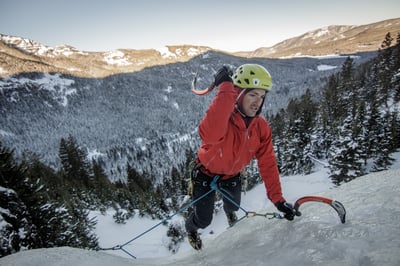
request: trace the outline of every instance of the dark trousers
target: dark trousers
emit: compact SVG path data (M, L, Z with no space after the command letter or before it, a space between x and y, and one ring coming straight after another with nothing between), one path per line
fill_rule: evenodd
M215 190L194 204L193 211L188 218L185 225L187 232L195 231L199 228L205 228L211 224L214 210L214 204L216 191ZM239 209L241 198L241 181L239 173L238 175L227 180L218 181L218 187L223 193L223 208L226 213L231 213ZM195 200L211 190L210 184L213 180L214 177L210 177L199 171L192 176L193 188L193 200ZM235 202L237 205L233 204L230 200L225 197L225 195Z

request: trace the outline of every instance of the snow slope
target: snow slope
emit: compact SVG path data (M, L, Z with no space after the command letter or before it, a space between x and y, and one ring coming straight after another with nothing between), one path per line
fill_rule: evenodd
M136 217L123 225L116 225L112 216L114 212L110 210L105 216L99 212L91 214L97 217L98 221L96 233L98 236L101 247L106 248L112 247L123 244L156 225L159 221ZM328 190L333 186L325 169L320 169L318 172L305 176L298 175L286 177L282 177L282 185L285 197L289 202L293 202L298 198L305 195L309 195L322 192ZM153 230L127 245L123 248L138 258L150 258L171 256L171 252L167 248L169 240L166 235L167 230L167 226L158 226ZM242 200L241 207L248 211L267 212L273 212L277 211L270 201L266 197L265 189L263 183L245 194L242 194ZM204 244L211 242L227 229L228 225L224 212L221 210L215 215L211 225L203 230L200 230ZM179 254L193 250L186 240L180 246L177 253ZM183 217L176 216L171 220L175 223L179 223L183 226L184 222ZM120 250L114 251L106 251L119 256L131 257ZM244 215L244 211L238 211L239 218Z
M148 240L129 246L138 259L120 257L123 251L114 251L114 254L70 248L69 247L23 251L0 259L0 266L38 266L55 265L59 266L70 265L95 266L154 265L257 265L294 265L298 266L321 265L400 265L400 237L400 224L398 220L400 216L400 168L398 164L391 170L370 174L335 188L327 181L323 171L310 176L285 177L281 180L289 202L314 190L314 194L333 198L343 203L347 211L347 221L342 225L336 213L330 206L320 203L306 203L299 208L303 214L292 222L274 219L270 220L263 217L246 218L232 228L226 229L227 224L222 214L216 215L212 225L203 232L204 248L201 252L190 249L185 241L177 254L163 253L164 247L150 242L157 240L159 244L164 236L163 232L151 232ZM109 230L108 236L105 232L99 235L101 244L105 245L104 237L113 238L114 244L122 244L134 236L136 232L128 233L123 225L107 224L107 219L101 218L98 230ZM263 212L275 210L265 198L262 185L244 196L243 208ZM125 233L124 237L115 234L118 228ZM210 230L215 230L214 234L209 234ZM152 250L148 254L143 251ZM157 224L153 221L151 225Z

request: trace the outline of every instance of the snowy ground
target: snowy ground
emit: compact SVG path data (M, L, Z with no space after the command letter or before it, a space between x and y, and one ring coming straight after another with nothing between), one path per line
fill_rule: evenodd
M400 265L400 237L400 224L398 220L400 216L400 155L396 154L397 160L392 170L371 174L357 179L349 183L336 187L330 183L324 168L312 175L283 177L282 182L285 198L293 203L297 198L307 195L319 195L332 198L343 203L347 211L347 219L345 224L341 224L336 212L329 206L321 203L306 203L299 208L303 214L292 222L274 219L270 220L263 217L246 218L231 228L227 229L227 223L223 212L217 214L211 225L202 232L204 248L200 253L194 250L184 241L176 255L171 254L165 246L166 240L166 227L160 226L124 247L139 259L133 259L120 250L105 252L98 252L71 248L67 247L24 251L0 259L0 266L19 266L74 265L91 266L160 265L294 265L298 266L321 265L361 265L365 266L376 265ZM117 225L112 220L112 213L106 217L98 213L94 213L98 218L97 232L102 247L110 247L124 243L155 225L159 221L135 218L124 225ZM264 187L260 185L243 196L243 208L249 211L266 212L277 211L266 198Z

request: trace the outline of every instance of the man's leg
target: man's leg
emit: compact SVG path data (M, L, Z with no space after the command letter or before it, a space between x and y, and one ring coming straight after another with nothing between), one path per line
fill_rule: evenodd
M236 176L231 179L223 181L220 183L220 187L222 191L223 195L223 199L224 207L223 207L227 217L228 223L232 227L237 220L237 216L235 212L239 210L239 208L241 201L241 183L240 176Z
M211 191L210 184L212 178L199 172L193 179L193 200L195 200L207 193L210 193L194 204L192 212L186 221L185 225L188 235L188 239L193 248L197 250L201 249L202 243L200 238L197 232L198 228L205 228L211 223L213 215L214 207L215 195L215 191Z

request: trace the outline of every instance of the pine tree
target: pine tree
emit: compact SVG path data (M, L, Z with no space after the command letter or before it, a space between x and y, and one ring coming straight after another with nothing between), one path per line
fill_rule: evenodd
M129 164L127 164L127 184L129 191L136 194L137 196L138 201L140 202L142 197L145 195L149 188L150 190L151 188L151 184L150 180L145 179L140 173Z
M393 97L396 104L400 101L400 33L398 33L395 46L394 45L392 54L393 64L393 71L392 84L393 92L394 96Z
M69 239L75 237L75 232L71 228L71 224L77 222L70 219L70 215L68 209L61 205L60 203L52 201L48 201L47 203L43 203L35 207L33 212L34 216L33 221L37 227L38 233L41 237L42 243L41 248L47 248L61 246L66 246L70 245ZM70 237L66 237L67 234Z
M312 101L310 90L307 90L305 94L298 100L292 99L288 105L287 112L287 121L285 122L289 125L285 128L285 140L281 141L284 146L284 150L279 154L282 165L281 169L283 174L298 174L302 173L309 174L312 170L313 166L313 162L311 158L312 152L311 137L315 123L316 109L316 104Z
M352 133L354 139L357 143L359 147L359 159L363 161L363 167L366 167L367 163L368 155L368 144L367 127L368 129L367 114L366 105L365 101L360 101L356 115L353 120Z
M71 135L66 139L62 138L60 142L59 152L59 156L61 161L66 178L71 182L77 187L90 188L92 184L91 176L92 170L89 163L87 159L87 154L84 150L79 147L75 138Z
M383 105L387 110L388 106L388 102L390 97L392 84L393 68L395 64L394 58L392 58L392 49L390 49L393 39L391 36L390 32L388 32L385 37L385 40L381 43L381 49L375 61L373 70L375 75L377 79L377 94L376 96L378 100L380 105Z
M347 182L363 174L363 161L360 155L362 152L358 143L354 138L352 128L352 119L350 115L348 118L344 120L343 126L341 128L339 137L333 142L329 152L330 152L329 157L330 170L332 179L335 184L339 184L343 182Z
M1 223L0 232L0 255L3 256L25 249L36 248L42 246L42 240L38 234L36 226L32 222L32 217L25 201L29 202L31 196L33 196L37 187L30 184L26 177L26 168L22 165L16 163L13 155L13 151L6 147L5 148L0 141L0 219Z
M352 58L348 57L344 63L342 67L342 71L340 73L340 77L338 86L339 94L339 101L340 99L339 105L341 110L340 114L341 122L345 119L347 119L350 114L353 119L355 118L358 106L358 97L357 88L358 90L357 78L354 67L354 61Z
M89 210L83 208L82 204L80 200L76 198L77 199L72 201L72 207L70 210L69 230L64 232L64 237L66 238L68 245L74 247L81 248L98 249L98 239L95 233L95 227L98 222L94 218L89 218Z
M0 142L0 214L0 218L6 220L6 225L0 229L2 232L2 237L0 241L1 250L1 254L7 254L18 251L23 248L27 249L60 246L72 246L84 248L95 248L98 246L97 239L94 234L94 228L95 222L90 220L87 211L81 211L75 216L70 214L79 211L82 204L72 205L69 197L67 203L69 208L51 198L54 197L63 202L66 198L60 197L60 193L52 191L46 187L47 181L41 182L57 175L35 159L32 161L25 161L20 164L16 163L10 150L2 147ZM11 246L3 244L11 242ZM1 210L7 210L5 213Z
M366 129L367 149L367 153L369 158L376 156L376 155L379 151L377 148L379 144L378 145L379 140L378 137L380 133L381 130L379 120L380 122L379 103L377 100L373 100L368 111L367 116L368 118L366 123L367 125Z
M340 93L338 87L339 79L337 75L332 75L329 79L323 94L322 97L320 109L321 115L321 126L325 133L323 134L331 137L325 141L329 145L338 134L337 127L340 125L343 114L343 107L340 103L342 102L340 97Z
M183 225L179 223L175 223L171 222L168 227L167 233L167 237L171 238L170 239L168 245L168 249L174 254L179 251L180 243L184 241L185 236L185 232L184 225Z
M53 200L60 202L64 202L69 201L70 197L69 193L65 189L66 185L65 180L50 167L46 165L42 162L37 154L29 153L24 153L24 163L27 167L27 174L31 180L38 180L44 185L45 189L44 193L45 193L47 198Z
M390 148L390 152L395 152L400 146L400 118L399 114L397 110L395 110L392 114L392 116L390 122L389 121L390 127L390 135L392 136L392 140Z
M286 137L285 135L287 122L285 119L286 115L286 111L282 108L278 113L267 118L271 127L273 134L273 140L275 155L276 153L278 168L282 174L282 169L284 165L284 152L286 149ZM249 172L247 180L249 188L254 186L254 185L258 184L258 180L257 175L259 175L258 171L253 166L253 161L248 166L246 171Z
M376 136L376 151L373 158L374 159L373 163L374 163L372 170L375 171L387 170L390 165L392 164L393 158L390 157L390 153L394 151L391 149L393 140L392 136L391 125L391 121L390 114L386 113L385 115L381 115L376 123L378 124L375 132Z
M112 197L112 189L114 189L114 187L105 173L100 163L97 161L93 159L92 162L93 176L94 196L98 197L100 201L102 206L99 207L102 209L111 205Z
M27 207L14 190L0 186L0 257L2 257L19 251L22 249L30 249L40 247L42 242L38 235L36 226L32 222Z
M317 159L326 159L327 157L328 151L334 139L333 133L334 131L323 117L322 104L319 107L317 115L315 119L316 123L313 130L311 141L311 145L313 153Z

